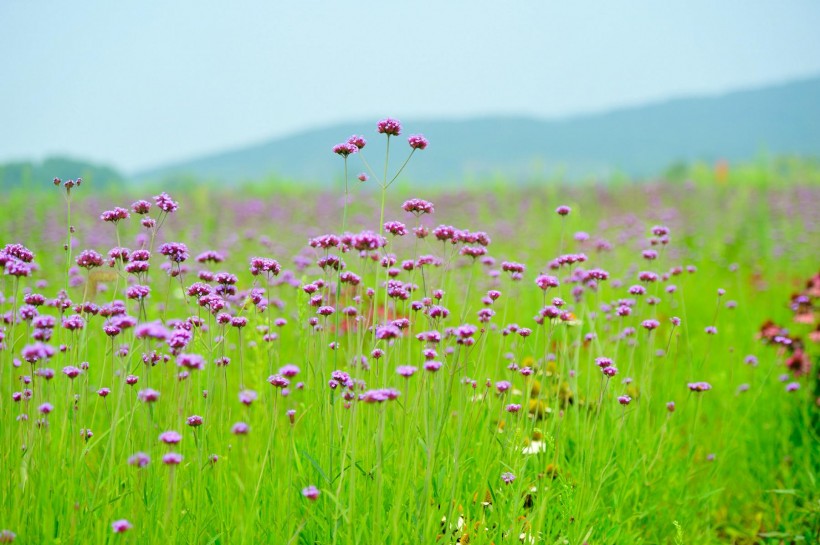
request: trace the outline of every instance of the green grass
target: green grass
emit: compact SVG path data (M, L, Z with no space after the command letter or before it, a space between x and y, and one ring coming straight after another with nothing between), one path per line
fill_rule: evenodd
M717 185L704 177L693 183L570 187L556 186L418 194L402 182L388 192L385 218L416 225L399 207L406 197L428 198L437 206L429 227L442 223L489 233L492 267L457 256L459 246L409 237L388 244L400 261L428 253L443 259L443 266L399 274L398 279L420 285L394 312L411 319L410 329L390 347L344 317L339 351L327 348L336 337L335 315L317 332L307 324L316 311L305 292L286 282L269 286L247 270L250 256L275 257L302 285L324 277L326 304L335 304L334 271L297 270L291 259L300 252L314 260L324 254L305 250L309 236L339 231L342 221L341 192L251 190L234 196L212 189L173 195L182 206L159 231L157 241L185 241L192 253L182 284L159 270L166 258L153 252L146 321L200 316L210 328L195 328L186 353L202 354L208 364L179 382L174 358L149 369L141 362L143 352L169 353L164 343L135 339L131 328L112 340L103 333L103 317L90 317L84 330L73 334L56 325L51 345L69 348L37 366L56 370L53 381L34 377L31 401L10 401L33 366L11 364L33 340L26 321L5 329L7 349L0 354L0 527L17 533L16 543L395 543L496 543L603 544L817 543L819 534L817 344L807 340L812 325L795 323L787 302L817 270L819 187L812 183L745 184L734 178ZM2 276L3 313L20 307L24 287L53 299L65 281L65 206L55 190L8 196L0 225L1 243L21 242L34 251L39 269L17 285L11 276ZM202 269L236 273L240 292L262 286L278 303L262 313L239 297L225 310L250 320L243 330L222 327L182 291ZM72 222L76 227L74 256L87 247L104 253L115 244L115 228L96 219L105 208L128 205L136 195L101 193L86 185L72 191ZM503 292L492 308L496 313L468 348L446 337L436 348L443 366L436 374L424 371L418 332L478 323L476 315L489 288ZM803 338L814 367L794 393L785 392L785 352L755 338L760 325L769 318ZM362 315L382 303L384 270L350 252L342 258L363 279L356 293L345 291L337 308L354 304ZM584 251L590 257L583 267L605 269L611 277L575 302L567 268L550 272L545 265L559 254ZM346 401L327 384L332 370L343 369L372 388L400 389L399 399L379 404ZM356 186L346 223L349 230L378 229L379 194ZM86 281L69 288L68 297L102 304L121 298L127 274L89 294ZM436 324L408 305L440 288L451 317ZM628 295L640 269L662 273L689 264L698 269L649 286L646 296ZM575 315L571 323L536 324L532 318L557 295ZM640 258L652 225L670 225L671 241L651 263ZM302 368L285 397L265 380L287 362ZM630 317L607 319L600 306L628 297L638 300ZM139 219L134 215L118 227L123 247L138 248ZM506 260L527 264L523 281L488 274ZM563 283L545 295L533 282L540 271L558 275ZM593 361L600 356L612 357L620 372L607 382ZM209 248L225 252L225 263L200 265L193 257ZM257 329L280 317L288 321L268 344ZM238 402L242 381L260 396L249 408ZM183 441L172 449L157 440L167 429L181 432ZM88 361L89 370L71 382L60 369ZM149 387L162 393L155 404L137 402L137 390ZM126 462L138 450L150 454L151 464L139 470ZM36 427L38 405L53 403L47 427ZM162 465L162 455L174 449L185 457L175 469ZM511 322L533 330L530 337L501 334ZM122 535L112 533L111 522L126 518L134 527ZM398 365L415 365L419 372L407 380L394 372ZM312 483L322 491L316 502L304 498L300 491ZM687 382L709 381L711 391L691 394ZM510 362L536 370L530 378L507 369ZM249 423L248 436L231 435L233 423ZM662 325L650 334L639 325L651 317ZM200 429L184 425L193 413L205 418ZM561 203L574 208L563 221L553 210ZM598 237L611 241L612 251L595 251ZM513 389L500 396L493 385L510 380ZM593 236L586 244L572 239L582 229ZM225 354L231 366L219 368L212 361ZM133 388L123 381L128 373L141 377ZM113 390L105 400L94 393L104 385ZM375 346L386 350L380 361L369 356ZM504 411L511 402L524 406L518 414ZM760 359L757 367L743 363L749 353ZM627 326L638 330L632 338L618 335ZM89 427L95 436L82 441L79 431ZM363 295L364 287L377 287L375 299ZM615 399L624 393L633 398L627 407ZM504 471L516 475L511 485L501 481ZM139 316L137 304L128 301L128 314ZM130 349L126 357L113 353L122 344ZM40 307L41 314L60 315L53 307ZM371 369L352 364L365 355ZM715 324L718 335L706 335L704 327ZM285 411L296 410L292 425Z

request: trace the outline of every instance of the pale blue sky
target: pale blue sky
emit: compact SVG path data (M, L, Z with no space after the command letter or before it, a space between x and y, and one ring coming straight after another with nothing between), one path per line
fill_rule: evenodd
M57 1L0 0L0 161L59 153L108 163L129 172L338 121L371 120L390 115L405 119L460 117L510 113L549 117L564 116L692 94L714 93L820 74L820 2L813 0L559 1L312 1L212 0L124 1L100 0Z

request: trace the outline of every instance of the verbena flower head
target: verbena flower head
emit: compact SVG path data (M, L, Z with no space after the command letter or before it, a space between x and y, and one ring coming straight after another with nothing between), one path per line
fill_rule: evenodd
M571 208L570 207L565 205L560 206L556 208L556 213L561 216L566 216L571 212Z
M617 398L620 405L629 405L632 400L631 396L626 395L622 395Z
M159 441L168 445L173 445L177 444L182 440L182 436L178 432L174 431L167 431L162 433L159 437Z
M201 426L203 422L203 418L201 416L195 415L191 415L193 416L189 416L186 420L187 425L195 428Z
M436 372L441 369L442 363L438 361L433 360L429 360L424 363L424 369L429 372Z
M151 207L151 203L145 200L139 200L134 202L131 206L131 210L136 214L143 215L149 213Z
M414 215L419 216L423 214L434 214L434 206L431 202L416 198L406 200L401 207L407 212L413 213Z
M146 466L150 463L150 459L149 455L143 452L138 452L128 458L128 464L136 467L141 468Z
M158 208L164 212L169 214L177 211L179 206L177 202L173 201L171 197L167 193L163 192L161 194L154 197L154 200Z
M354 145L358 149L363 149L366 145L367 141L363 136L357 135L353 135L348 138L347 143Z
M0 544L8 544L13 543L16 538L16 534L9 530L5 529L0 532Z
M510 389L512 385L509 381L498 381L495 385L497 391L501 394L505 392Z
M424 150L428 146L429 142L424 136L420 134L415 134L417 135L412 135L408 138L408 142L411 148L415 150Z
M605 376L610 378L615 376L618 372L618 369L614 366L610 365L601 369L602 372Z
M164 455L162 459L163 464L170 466L175 466L180 464L183 460L183 455L176 453L172 452Z
M130 214L128 210L120 207L116 207L111 210L105 211L101 214L100 219L107 222L116 223L122 220L129 218Z
M711 389L712 387L710 383L706 382L689 382L688 385L689 390L695 392L703 392Z
M114 533L124 533L132 528L131 524L128 520L124 519L120 519L112 523L112 529Z
M252 390L244 390L239 393L239 401L246 406L250 406L257 398L257 393Z
M102 255L95 251L91 250L83 250L76 259L77 265L82 268L90 269L103 266L103 259Z
M598 357L600 358L596 358L595 362L597 366L603 369L609 367L613 365L613 360L609 358L605 357Z
M332 147L332 152L343 157L347 157L352 154L357 153L360 149L355 145L350 143L344 142L346 143L340 143Z
M406 378L413 376L417 372L417 368L413 366L405 365L403 366L398 366L396 369L396 373Z
M159 253L166 256L171 261L177 263L181 263L187 260L189 256L188 249L184 243L177 242L163 243L159 248Z
M513 473L509 472L503 472L501 476L502 481L506 484L511 484L516 478L516 477Z
M400 391L390 388L380 389L368 390L359 396L359 400L365 403L381 403L398 398L400 395Z
M660 323L656 320L652 319L647 319L649 320L644 320L640 325L648 331L651 331L659 327Z
M159 398L160 394L158 391L148 388L139 391L137 396L139 400L145 403L151 403L156 402Z
M298 366L291 364L287 364L279 369L279 374L285 377L292 378L300 373L300 369Z
M517 413L521 410L521 406L522 405L513 403L514 404L508 404L505 408L506 411L510 413Z
M317 500L320 494L319 490L315 485L310 485L301 490L302 495L306 498L312 501Z
M232 427L231 432L235 435L248 435L250 428L248 424L244 422L236 422Z
M377 132L381 134L385 134L389 136L396 136L400 135L402 127L399 121L395 119L391 118L387 118L380 120L377 124Z

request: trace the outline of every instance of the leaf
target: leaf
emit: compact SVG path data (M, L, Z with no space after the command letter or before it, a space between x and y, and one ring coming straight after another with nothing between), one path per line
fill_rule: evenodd
M306 457L311 464L316 470L324 480L327 484L331 484L331 481L326 474L322 469L318 462L305 451L300 449L301 454Z

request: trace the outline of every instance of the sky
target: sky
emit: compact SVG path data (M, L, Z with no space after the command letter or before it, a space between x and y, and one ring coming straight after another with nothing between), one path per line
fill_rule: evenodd
M423 2L391 1L163 0L120 1L0 0L0 162L59 154L108 164L129 173L347 120L370 122L389 115L404 120L458 118L505 114L555 118L700 94L713 94L820 75L820 3L815 0L630 0L588 1L522 0L514 2L476 0Z

